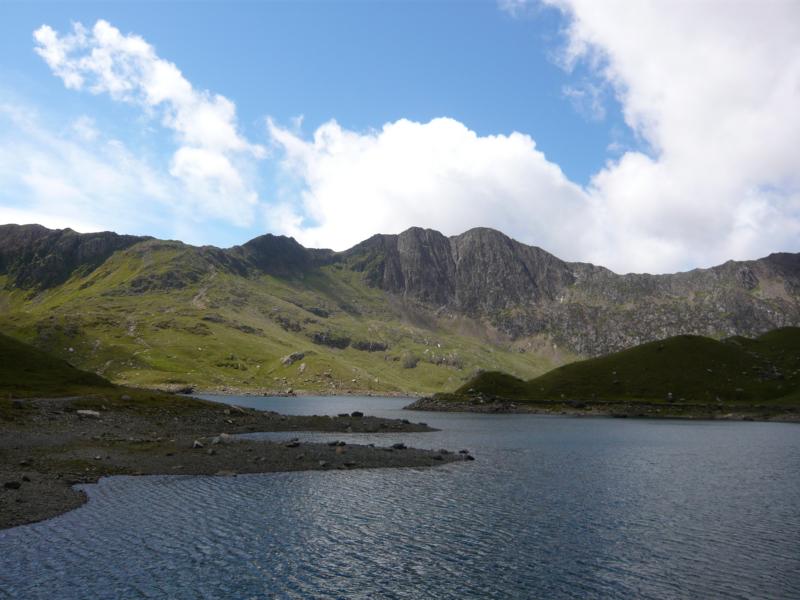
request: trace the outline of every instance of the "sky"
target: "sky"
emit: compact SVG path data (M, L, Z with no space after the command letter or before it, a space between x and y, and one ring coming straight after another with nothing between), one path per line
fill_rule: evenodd
M568 260L593 262L620 272L671 272L800 249L800 1L560 0L205 2L15 2L0 2L0 223L35 223L85 232L106 230L229 247L265 233L291 235L306 246L343 250L377 233L397 233L411 226L429 227L453 236L473 227L491 227Z

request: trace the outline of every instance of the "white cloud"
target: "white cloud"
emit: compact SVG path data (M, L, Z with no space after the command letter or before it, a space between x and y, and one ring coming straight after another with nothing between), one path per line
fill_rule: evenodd
M595 83L588 81L584 81L578 84L567 85L562 88L562 92L566 98L570 100L574 109L588 120L595 121L602 121L606 116L606 111L603 88Z
M82 115L82 116L74 120L71 125L72 128L79 138L89 142L95 141L100 135L97 129L94 119L86 115Z
M95 94L108 93L113 99L138 105L150 114L159 114L163 125L174 132L180 145L173 158L169 172L184 185L183 196L197 198L196 208L215 218L223 218L237 225L246 225L252 222L254 205L258 203L257 193L246 175L249 171L249 161L266 156L263 146L252 144L238 131L235 105L225 97L195 89L174 64L158 57L154 48L142 38L133 34L125 35L106 21L98 20L91 31L79 23L73 25L72 33L61 36L46 24L34 32L37 52L68 88L79 90L86 89Z
M476 226L492 226L514 236L536 241L545 247L557 248L570 257L579 255L572 243L586 223L580 217L585 200L583 192L537 149L533 139L520 133L481 137L457 121L441 117L424 124L403 120L387 124L381 130L361 134L343 129L333 120L319 127L310 141L269 121L270 135L285 154L284 167L304 183L301 207L282 206L270 211L271 223L306 244L343 249L378 232L395 233L414 225L433 227L451 235Z
M796 152L800 131L800 4L789 2L595 2L588 0L552 0L570 19L564 63L587 59L599 77L614 87L628 125L652 147L652 156L629 151L597 173L589 189L599 210L592 258L622 268L666 270L691 265L708 265L730 258L756 257L779 249L800 250L800 153Z
M177 210L175 198L179 195L174 181L131 152L120 141L104 137L94 128L89 140L82 129L73 127L61 133L55 133L41 123L37 114L13 105L0 105L0 222L36 222L53 227L68 227L81 231L94 231L105 229L124 231L153 229L165 214Z

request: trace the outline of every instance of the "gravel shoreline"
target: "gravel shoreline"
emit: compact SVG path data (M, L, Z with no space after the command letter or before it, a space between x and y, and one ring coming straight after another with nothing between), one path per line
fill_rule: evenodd
M419 450L398 446L385 448L337 443L274 442L234 438L238 433L302 431L360 433L433 431L427 425L365 416L290 416L175 396L151 396L148 404L123 395L120 400L108 397L2 400L0 424L0 529L48 519L86 503L86 495L71 486L95 482L102 476L174 474L233 476L240 473L398 467L426 467L472 459L469 455L440 451Z

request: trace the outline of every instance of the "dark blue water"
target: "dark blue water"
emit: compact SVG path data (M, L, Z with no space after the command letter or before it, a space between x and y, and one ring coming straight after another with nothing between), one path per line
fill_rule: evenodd
M493 416L399 412L404 399L348 398L235 399L239 403L292 413L319 414L357 410L427 422L443 431L428 434L308 435L309 439L334 439L471 450L478 460L435 468L250 475L233 478L193 477L114 477L85 488L91 499L84 507L47 522L0 532L0 596L28 598L494 598L800 598L800 425L561 418L526 415Z

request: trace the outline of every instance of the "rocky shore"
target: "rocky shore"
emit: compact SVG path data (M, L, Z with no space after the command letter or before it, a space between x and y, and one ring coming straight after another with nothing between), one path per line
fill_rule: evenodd
M96 482L100 477L121 474L134 475L179 474L231 476L242 473L394 467L427 467L470 458L457 452L413 450L400 444L384 448L361 445L305 443L295 439L283 443L238 439L235 434L254 432L299 431L357 433L433 431L423 424L365 416L358 412L345 416L289 416L176 396L153 395L133 390L130 395L46 399L0 400L0 529L47 519L82 505L86 500L85 494L73 488L75 484Z
M733 409L729 406L721 406L702 404L675 404L671 405L661 402L631 401L564 401L514 402L506 399L484 395L474 396L457 396L453 394L439 394L435 396L419 398L403 408L407 410L442 412L467 412L493 414L530 414L607 417L624 418L656 418L712 420L764 421L800 423L800 413L792 407L777 406L765 404Z

